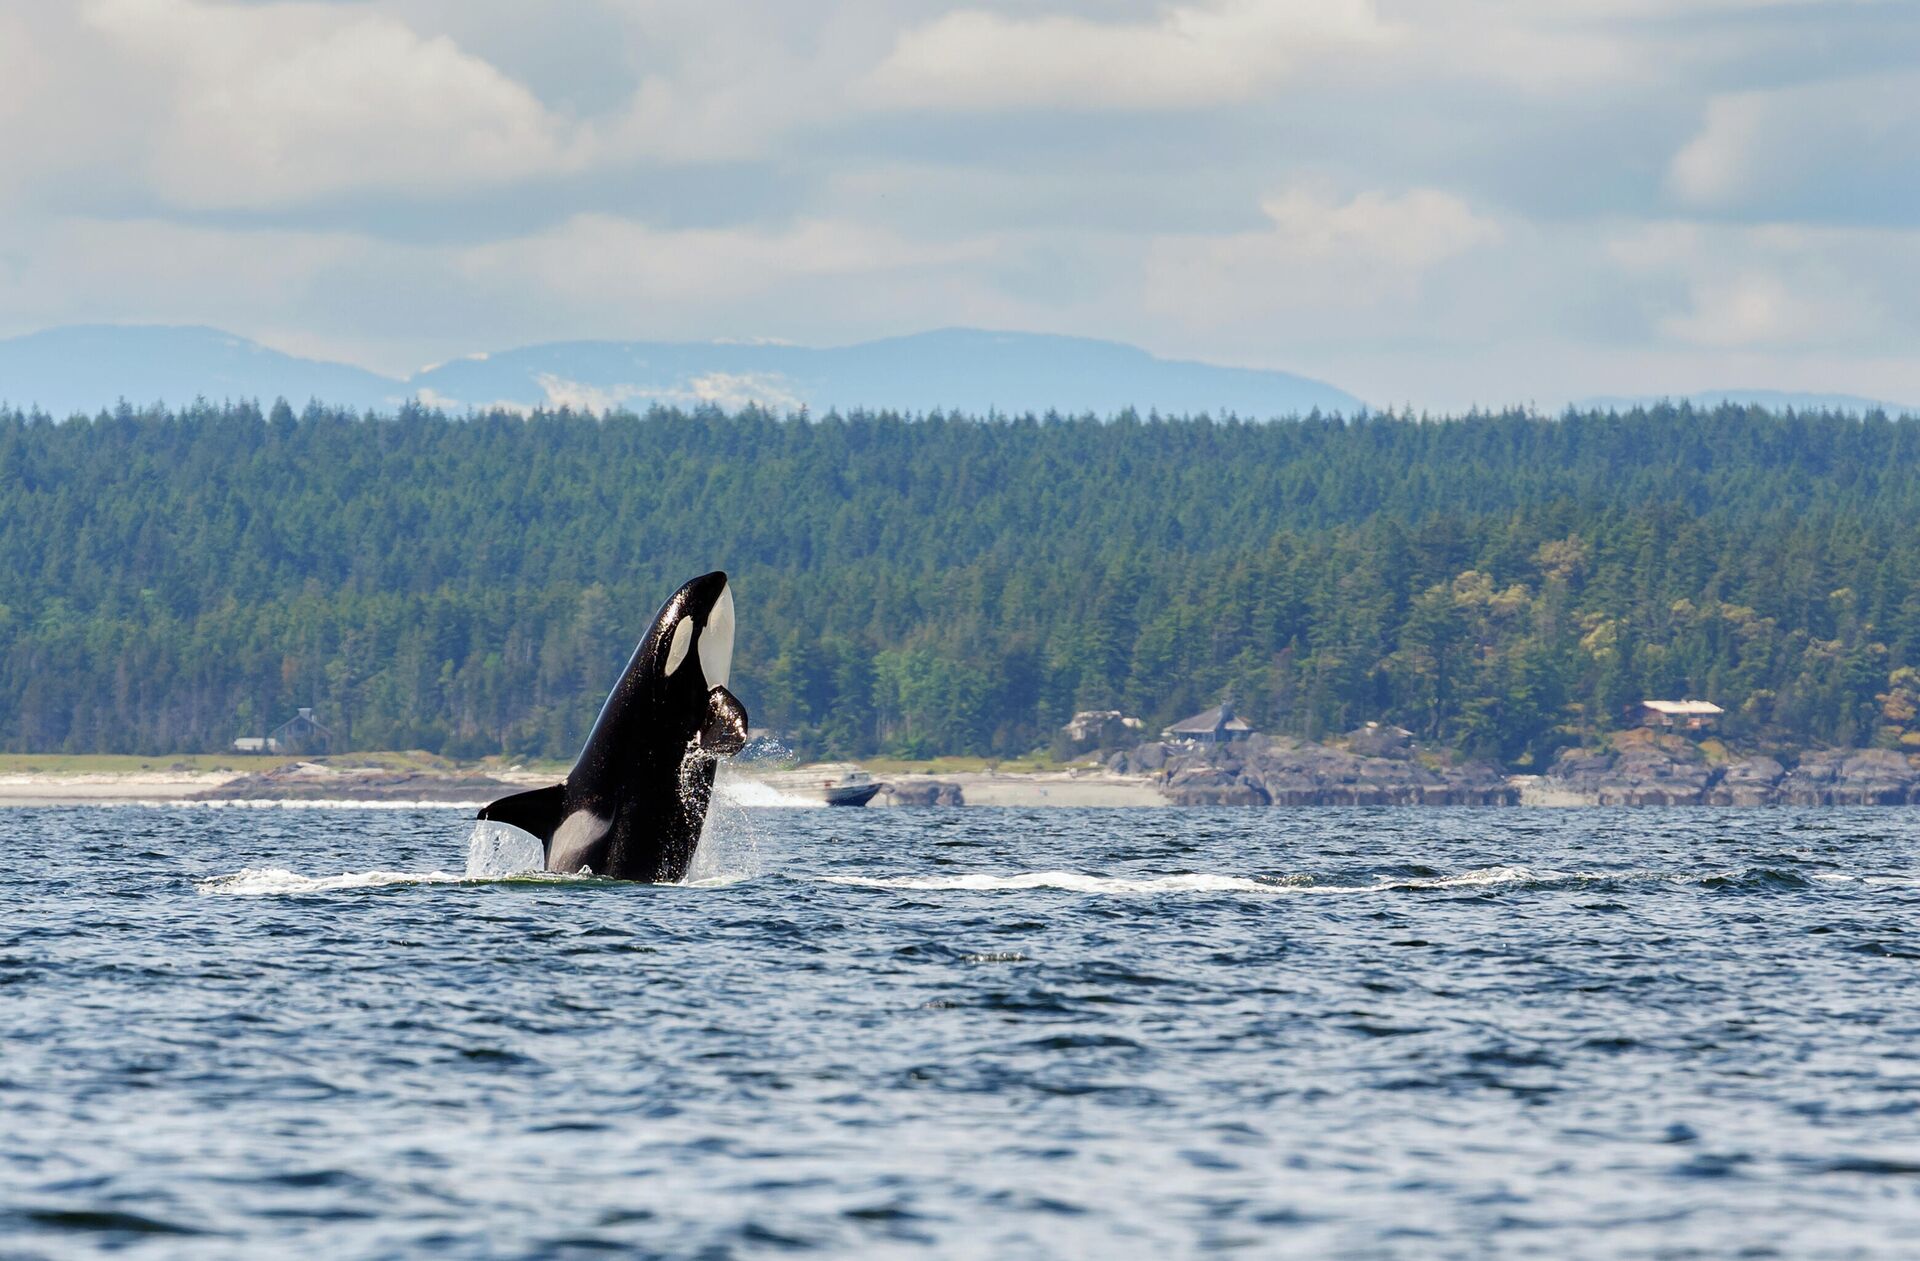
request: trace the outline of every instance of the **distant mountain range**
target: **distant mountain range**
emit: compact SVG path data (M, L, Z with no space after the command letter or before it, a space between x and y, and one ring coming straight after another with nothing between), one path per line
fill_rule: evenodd
M1367 409L1362 399L1328 384L1293 374L1164 359L1125 344L1069 336L948 329L827 349L774 343L558 342L461 357L402 378L284 353L217 329L190 326L94 325L57 328L0 341L0 402L62 416L109 408L123 398L135 404L285 398L301 407L311 398L338 406L389 411L412 399L453 411L570 406L578 411L711 404L733 410L754 403L779 411L871 410L1099 414L1123 411L1275 417L1321 412L1354 415ZM1576 408L1623 411L1664 402L1866 412L1920 413L1920 409L1854 395L1718 389L1685 396L1605 396L1578 400Z
M760 343L558 342L455 359L401 380L341 364L298 358L212 328L159 326L76 326L0 340L0 400L60 416L98 411L124 398L134 403L286 398L298 406L313 398L335 405L389 410L412 398L452 410L572 406L575 410L713 404L733 410L753 402L777 410L881 409L1111 414L1126 409L1266 418L1312 411L1358 413L1363 401L1328 384L1291 374L1162 359L1124 344L1061 336L951 329L828 349Z
M57 328L0 341L0 400L21 408L38 407L58 417L110 407L123 398L139 404L161 401L175 405L191 403L198 395L213 399L319 399L353 407L388 406L406 394L403 383L351 366L297 358L234 335L203 327L97 325Z

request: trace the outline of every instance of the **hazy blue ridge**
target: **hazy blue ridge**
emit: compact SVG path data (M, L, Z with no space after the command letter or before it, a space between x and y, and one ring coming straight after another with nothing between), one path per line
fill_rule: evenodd
M419 374L409 384L433 400L464 407L508 404L687 405L712 402L735 408L753 402L778 409L891 409L912 411L1113 413L1126 410L1264 417L1322 412L1358 413L1364 402L1334 386L1291 374L1160 359L1132 346L1084 338L950 329L833 348L764 344L617 342L554 343L448 362Z
M22 408L38 407L57 417L111 407L123 398L137 405L159 402L181 407L202 396L214 401L285 398L300 404L314 398L342 407L391 409L407 398L405 383L354 366L295 357L217 329L199 326L86 325L56 328L0 341L0 401Z
M1920 414L1920 407L1850 394L1799 392L1757 389L1724 389L1703 391L1687 395L1597 396L1576 401L1570 406L1577 411L1628 411L1665 404L1678 405L1683 403L1710 409L1726 404L1737 406L1755 406L1772 411L1837 411L1863 414L1879 410L1890 415Z
M1327 383L1295 374L1165 359L1120 342L1045 334L946 329L825 349L776 343L605 341L554 342L456 358L403 378L277 351L231 333L203 326L83 325L0 339L0 403L65 416L130 403L182 406L201 396L213 401L286 398L298 406L315 399L339 407L390 411L412 397L457 412L501 406L522 409L567 405L579 410L713 404L732 410L754 403L778 411L883 410L1113 415L1121 410L1265 418L1321 412L1354 415L1367 409L1362 399ZM1663 403L1900 414L1920 412L1912 405L1848 394L1723 388L1686 395L1609 395L1578 400L1575 409L1628 411Z
M952 329L833 348L756 343L560 342L454 359L402 380L348 366L297 358L218 330L194 327L88 326L56 329L0 342L0 401L61 416L112 406L118 399L183 405L202 395L212 400L285 397L297 405L315 397L338 406L390 409L412 396L454 410L568 405L583 408L760 404L777 410L882 409L1112 414L1127 409L1267 418L1321 411L1355 415L1366 405L1345 390L1292 374L1160 359L1132 346L1083 338Z

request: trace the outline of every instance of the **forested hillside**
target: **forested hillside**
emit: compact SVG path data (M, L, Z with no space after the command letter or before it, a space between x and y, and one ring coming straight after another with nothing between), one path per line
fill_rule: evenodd
M382 419L281 406L115 414L64 422L0 413L0 745L12 750L164 751L219 748L310 705L354 746L571 756L633 641L677 582L711 567L734 573L741 627L735 686L756 718L810 752L1021 752L1043 744L1074 709L1118 707L1158 725L1231 695L1258 727L1316 734L1389 718L1429 738L1526 766L1585 729L1614 727L1641 696L1705 696L1727 707L1729 730L1746 738L1855 744L1899 739L1920 704L1920 423L1720 408L1593 415L1239 422L864 416L788 420L758 412L448 417L415 409Z

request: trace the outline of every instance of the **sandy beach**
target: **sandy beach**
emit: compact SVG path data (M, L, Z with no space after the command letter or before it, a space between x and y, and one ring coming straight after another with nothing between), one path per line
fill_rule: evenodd
M15 773L0 775L0 807L23 806L99 805L178 801L216 788L239 777L235 772L152 772L46 773Z
M1066 771L1033 773L971 772L936 775L895 774L878 777L891 784L907 785L935 781L958 785L967 806L1048 807L1073 808L1098 807L1155 807L1169 804L1157 786L1146 777L1117 776L1103 773ZM884 792L872 803L880 807L889 803Z

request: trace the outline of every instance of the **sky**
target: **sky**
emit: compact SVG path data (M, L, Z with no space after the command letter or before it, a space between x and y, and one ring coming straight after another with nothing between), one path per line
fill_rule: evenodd
M1907 0L1771 3L1764 0L973 0L378 0L273 4L195 0L0 0L0 336L78 322L208 323L290 351L400 374L465 353L562 339L774 339L827 346L951 325L1110 337L1165 355L1314 375L1383 406L1557 405L1573 397L1738 388L1837 391L1920 404L1920 5Z

